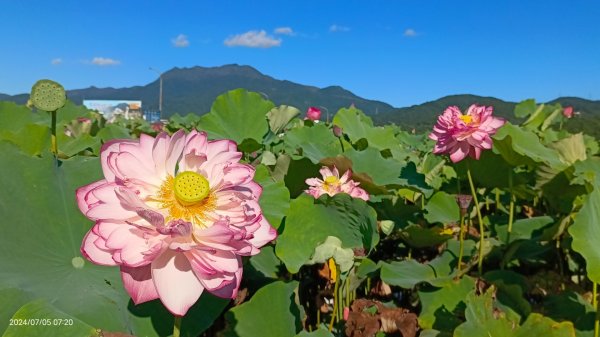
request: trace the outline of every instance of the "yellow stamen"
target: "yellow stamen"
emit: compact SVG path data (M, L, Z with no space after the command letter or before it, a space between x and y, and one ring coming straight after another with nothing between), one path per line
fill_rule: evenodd
M334 185L338 183L339 181L339 179L335 176L329 176L324 179L325 183L329 185Z
M472 123L472 116L470 115L461 115L460 118L464 123L468 124Z

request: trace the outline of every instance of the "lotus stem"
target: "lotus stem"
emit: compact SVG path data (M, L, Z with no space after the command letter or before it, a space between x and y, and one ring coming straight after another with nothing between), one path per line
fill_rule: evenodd
M593 297L592 302L594 309L596 313L595 315L594 326L594 337L599 337L600 327L600 317L598 311L598 307L597 294L598 296L597 289L597 285L599 285L595 282L593 282Z
M514 202L515 200L513 190L513 175L512 168L509 172L509 188L510 194L509 215L508 231L507 240L507 245L510 241L510 239L514 217Z
M56 129L57 111L55 110L51 112L51 144L52 148L51 150L55 156L56 158L58 155L58 150L56 133Z
M478 267L478 271L481 276L482 274L483 249L485 237L484 232L484 227L481 213L474 184L472 178L469 166L467 162L467 175L475 207L479 224L480 238L479 246Z
M461 271L462 266L462 262L464 251L464 229L465 215L461 214L463 213L461 212L460 226L459 237L459 250L458 265L457 267L458 271L459 276Z
M180 337L181 327L182 316L174 316L174 322L173 333L173 337Z
M320 313L321 309L320 307L317 307L316 319L317 319L316 327L318 328L320 325L321 321L321 317Z
M331 320L329 326L330 333L333 329L334 322L337 315L337 312L339 304L338 302L339 300L338 296L339 282L338 277L336 277L334 289L333 293L334 295L334 306L332 315Z

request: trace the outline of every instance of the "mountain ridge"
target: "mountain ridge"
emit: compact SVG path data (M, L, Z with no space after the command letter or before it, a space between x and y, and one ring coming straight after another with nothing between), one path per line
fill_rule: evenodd
M513 113L515 102L506 101L493 97L468 94L455 94L442 97L438 99L406 107L396 107L381 101L365 99L338 85L333 85L321 88L273 78L248 65L227 64L216 67L175 67L163 73L163 109L165 118L177 113L184 115L191 112L201 114L208 112L215 98L224 92L238 88L259 92L276 104L292 105L304 111L310 106L318 106L324 108L324 117L333 115L339 108L355 105L373 118L376 124L394 123L419 130L430 129L435 117L449 105L456 105L463 109L474 103L494 106L496 114L509 120L515 120ZM68 90L69 99L80 105L84 99L142 100L145 109L158 110L159 79L147 84L121 88L107 87L101 88L93 86L81 89ZM556 98L547 103L560 103L564 106L571 105L584 116L600 119L600 101L568 96ZM28 94L12 95L0 94L0 100L8 100L23 104L28 100Z

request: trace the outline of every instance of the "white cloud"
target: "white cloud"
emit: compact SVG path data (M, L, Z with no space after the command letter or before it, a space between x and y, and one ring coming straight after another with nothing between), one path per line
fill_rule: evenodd
M174 47L181 48L189 47L190 43L187 36L183 34L179 34L176 38L171 39L171 41Z
M279 27L274 30L275 35L276 34L286 35L293 36L297 34L291 29L293 28L290 27Z
M229 47L234 47L238 46L254 48L269 48L273 47L280 46L282 41L281 39L276 39L269 35L263 30L259 31L249 31L245 33L232 36L228 37L224 42L225 45Z
M51 64L53 65L57 65L61 64L63 60L61 59L63 58L55 58L51 60Z
M329 31L332 32L346 32L350 31L350 28L348 27L335 24L334 24L330 26Z
M409 28L405 30L403 35L407 37L414 37L418 35L418 33L414 30L415 29Z
M99 57L94 57L91 62L92 64L100 66L108 66L119 65L121 62L118 60L113 59L109 58Z

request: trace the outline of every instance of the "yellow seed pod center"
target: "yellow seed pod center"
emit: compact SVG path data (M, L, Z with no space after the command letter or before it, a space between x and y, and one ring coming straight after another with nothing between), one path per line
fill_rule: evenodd
M199 202L206 198L210 192L210 188L208 180L200 174L190 171L187 171L178 173L174 180L174 192L177 199L183 206L190 206Z
M324 181L325 181L325 183L329 185L333 185L339 182L339 179L335 176L327 176Z
M472 116L470 115L464 115L460 116L460 118L464 123L469 124L472 122Z

